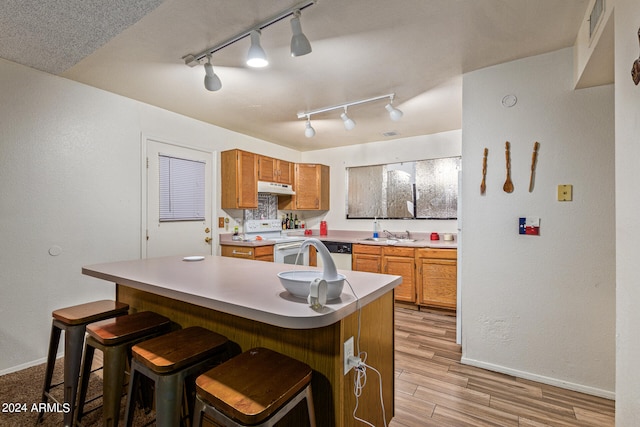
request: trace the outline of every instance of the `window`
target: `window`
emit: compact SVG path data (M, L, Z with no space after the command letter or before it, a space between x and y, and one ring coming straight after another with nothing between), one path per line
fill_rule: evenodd
M205 219L205 162L182 159L159 154L160 209L159 222L178 221L200 221Z

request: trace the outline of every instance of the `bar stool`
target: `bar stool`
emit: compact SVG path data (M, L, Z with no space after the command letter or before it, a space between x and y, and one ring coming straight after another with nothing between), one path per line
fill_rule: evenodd
M301 401L306 398L310 427L316 427L311 387L312 369L306 364L266 348L254 348L243 353L200 375L196 380L196 402L194 412L194 427L201 427L203 413L210 417L218 424L225 427L236 427L247 426L272 427Z
M125 426L131 426L135 410L135 399L140 383L141 375L155 382L155 392L156 426L161 427L175 427L180 425L183 392L187 389L193 390L194 377L204 372L228 358L228 339L224 336L200 327L188 327L140 343L132 347L132 361L125 415ZM191 414L193 409L193 399L188 399L186 414ZM191 387L186 386L185 381L190 378Z
M130 358L129 355L131 347L139 342L167 332L172 324L169 319L154 312L144 311L86 325L86 336L80 383L77 409L75 413L75 424L79 424L84 415L84 408L92 363L95 349L101 350L104 356L103 367L103 422L105 426L117 427L119 419L120 405L126 365Z
M106 319L127 314L130 305L110 300L102 300L59 309L52 312L52 324L42 396L42 403L47 403L49 398L56 400L50 393L51 389L59 384L51 385L59 343L62 331L65 331L64 372L64 403L69 403L70 411L64 414L64 426L71 426L78 385L81 360L85 335L85 328L87 324ZM39 411L38 422L43 420L44 411Z

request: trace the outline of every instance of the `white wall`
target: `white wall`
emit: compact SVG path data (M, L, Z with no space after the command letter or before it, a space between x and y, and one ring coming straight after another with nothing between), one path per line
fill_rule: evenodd
M637 217L640 210L639 190L640 184L640 87L633 84L630 74L631 66L640 53L637 34L640 26L640 8L637 0L615 0L615 100L616 118L615 123L616 145L616 231L617 325L616 426L625 427L637 426L640 412L640 371L638 367L638 356L640 352L640 337L637 329L640 324L640 311L638 307L640 300L640 274L638 268L639 264L640 224Z
M613 85L572 91L572 49L563 50L488 68L465 75L463 90L463 202L462 329L463 362L602 396L613 397L615 370L615 274ZM541 236L518 235L519 216L541 217ZM516 190L508 195L502 189L505 178L505 140L512 144L512 176ZM534 140L541 142L533 193L527 192ZM479 190L484 146L489 149L486 195L481 196ZM573 202L556 202L557 184L573 184ZM519 102L512 108L504 108L500 102L505 94L516 94Z
M93 88L24 67L4 60L0 60L0 246L0 374L40 362L46 355L52 311L57 308L97 299L114 297L114 285L81 275L81 267L88 264L138 258L141 252L141 135L216 151L232 148L241 148L260 153L268 153L292 161L299 161L298 152L213 126ZM219 207L219 197L215 197L217 215L226 215Z
M330 211L317 216L309 211L303 214L311 227L318 228L319 220L326 220L329 230L352 230L367 231L372 230L372 220L346 220L346 199L345 195L346 175L346 168L358 166L400 162L461 155L461 131L457 130L436 134L404 138L323 150L303 152L301 158L301 162L326 164L331 167L330 183ZM381 220L379 229L386 229L393 232L403 232L407 230L413 232L457 232L456 220Z

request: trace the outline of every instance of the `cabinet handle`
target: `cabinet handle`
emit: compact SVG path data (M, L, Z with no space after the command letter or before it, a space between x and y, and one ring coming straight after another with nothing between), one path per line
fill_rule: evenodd
M252 256L252 251L246 252L239 251L235 250L233 250L232 254L235 255L248 256Z

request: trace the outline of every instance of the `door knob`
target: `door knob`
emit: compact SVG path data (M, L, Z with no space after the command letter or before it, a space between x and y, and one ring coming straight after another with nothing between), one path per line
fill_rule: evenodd
M207 227L206 229L205 227L205 231L204 229L205 233L210 233L210 229Z
M210 243L212 239L211 238L207 236L204 240L205 240L206 243Z

